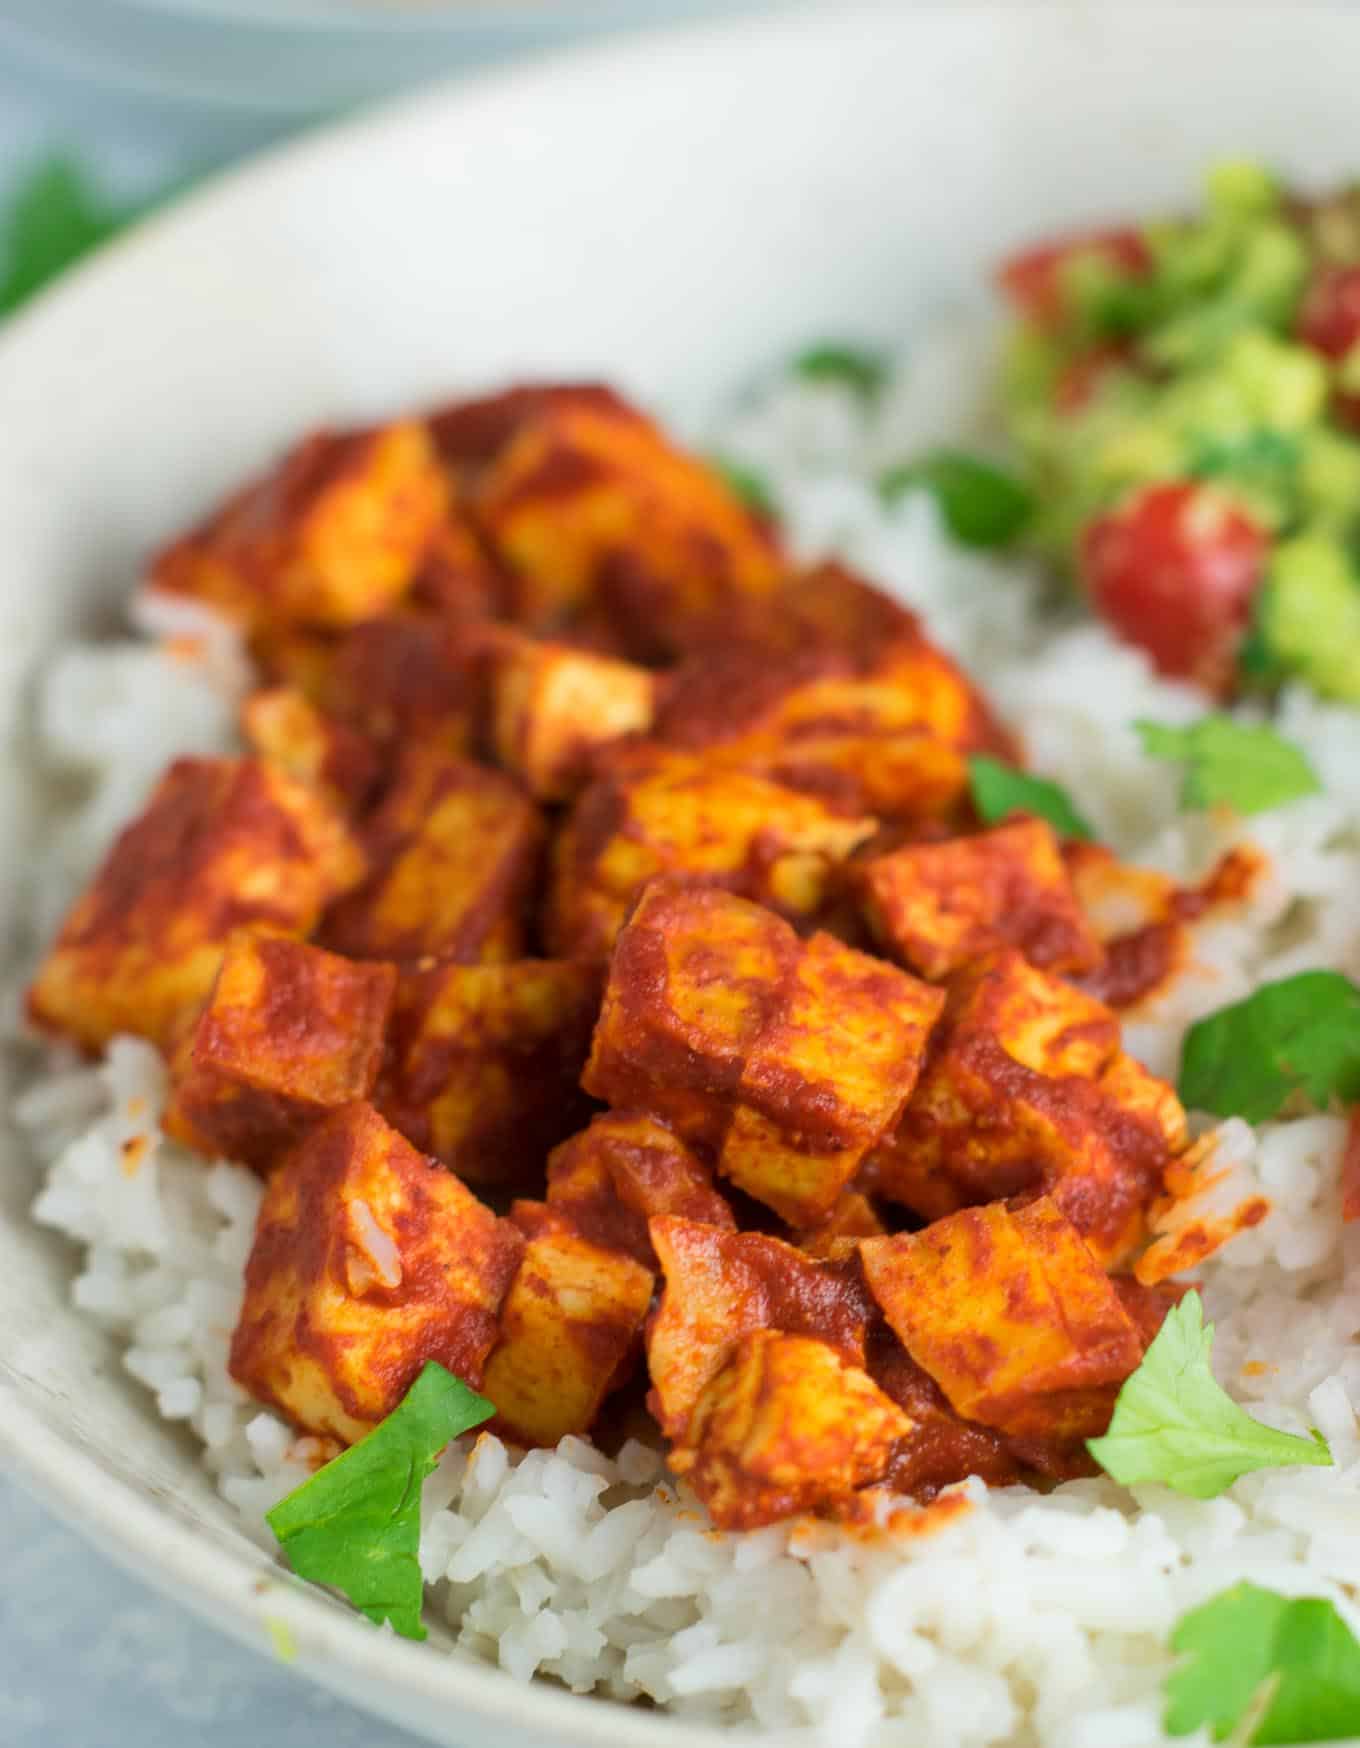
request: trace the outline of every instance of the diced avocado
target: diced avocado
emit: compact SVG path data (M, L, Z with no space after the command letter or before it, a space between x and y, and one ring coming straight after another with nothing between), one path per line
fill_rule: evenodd
M1231 264L1224 267L1218 287L1194 286L1190 297L1166 299L1172 313L1143 339L1145 355L1164 368L1181 368L1210 362L1239 335L1264 326L1284 330L1291 321L1307 278L1308 264L1302 241L1290 227L1274 220L1258 224L1243 237L1229 240Z
M1353 703L1360 702L1360 578L1341 544L1322 535L1308 534L1286 541L1276 548L1268 571L1260 618L1262 636L1269 655L1282 667L1298 673L1323 694Z
M1270 214L1277 210L1281 199L1280 185L1274 175L1264 166L1253 160L1225 160L1211 166L1206 179L1206 189L1209 206L1215 213L1237 218L1249 219Z
M1067 356L1065 349L1041 329L1027 324L1016 325L1008 336L1002 360L1001 390L1006 406L1013 414L1037 406L1047 410Z
M1327 369L1321 358L1309 348L1277 339L1262 330L1250 330L1237 335L1222 358L1224 376L1241 392L1246 410L1255 421L1283 431L1300 431L1321 419L1328 399Z
M1298 477L1300 512L1304 517L1315 516L1332 528L1349 526L1360 520L1360 444L1320 424L1305 434L1302 440Z

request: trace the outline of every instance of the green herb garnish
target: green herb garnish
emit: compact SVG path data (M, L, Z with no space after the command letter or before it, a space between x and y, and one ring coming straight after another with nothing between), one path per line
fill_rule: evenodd
M796 357L792 367L794 374L806 380L842 384L868 401L881 392L888 375L888 367L883 355L866 348L838 342L826 342L809 347Z
M718 472L729 489L746 507L760 516L771 519L777 517L777 508L772 490L763 476L749 465L724 454L713 454L708 457L711 466Z
M274 1507L266 1516L296 1572L303 1578L336 1587L377 1624L389 1619L398 1634L415 1640L427 1637L421 1621L422 1581L418 1558L422 1482L434 1470L440 1452L452 1440L491 1417L495 1407L435 1362L428 1361L400 1405L366 1437L334 1459Z
M1210 1370L1214 1326L1204 1324L1200 1295L1191 1291L1167 1316L1139 1366L1121 1388L1107 1435L1087 1441L1089 1452L1113 1479L1127 1486L1151 1481L1196 1498L1214 1498L1244 1474L1264 1468L1331 1464L1330 1449L1318 1433L1308 1438L1278 1432L1252 1418L1223 1391Z
M57 275L124 226L133 215L101 195L75 163L58 156L39 164L26 175L13 195L7 216L0 228L0 314L11 312Z
M1276 1115L1296 1093L1304 1093L1317 1108L1325 1108L1333 1096L1348 1104L1360 1100L1360 988L1339 972L1316 969L1261 986L1248 997L1195 1022L1185 1038L1178 1089L1182 1102L1189 1108L1259 1123Z
M1155 759L1185 763L1180 800L1185 808L1207 808L1223 803L1243 815L1259 813L1322 790L1322 786L1302 749L1265 726L1240 723L1225 715L1209 715L1184 728L1142 719L1133 723L1146 752Z
M1174 1631L1170 1647L1184 1659L1167 1677L1165 1727L1170 1736L1186 1736L1205 1726L1216 1742L1243 1730L1240 1740L1255 1745L1296 1744L1335 1741L1360 1735L1360 1644L1332 1603L1324 1598L1290 1598L1243 1581L1183 1616Z
M1093 829L1076 809L1063 789L1054 782L1025 773L986 755L973 755L968 760L973 803L984 823L995 823L1018 811L1034 814L1048 822L1061 836L1089 840L1095 837Z
M960 543L975 547L997 547L1011 542L1031 518L1036 505L1032 494L1019 480L993 464L954 450L940 449L891 468L880 477L878 487L881 498L890 505L911 489L923 489L932 493L949 533Z

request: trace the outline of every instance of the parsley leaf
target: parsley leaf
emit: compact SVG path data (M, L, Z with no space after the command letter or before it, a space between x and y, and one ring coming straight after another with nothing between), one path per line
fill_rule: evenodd
M994 823L1016 812L1028 812L1046 820L1063 837L1091 840L1095 835L1093 829L1078 812L1063 789L1055 783L1023 772L985 755L973 755L968 760L973 803L985 823Z
M422 1580L418 1560L421 1484L433 1470L441 1450L453 1439L492 1416L495 1407L435 1362L428 1361L400 1405L366 1437L334 1459L274 1507L266 1516L296 1572L303 1578L337 1587L376 1624L389 1619L398 1634L422 1640L427 1635L421 1622Z
M1140 719L1133 724L1148 755L1156 759L1186 764L1180 800L1185 808L1206 808L1225 803L1241 815L1255 814L1320 791L1322 786L1303 751L1268 727L1241 723L1226 715L1207 715L1186 728Z
M1275 1116L1296 1092L1303 1092L1317 1108L1325 1108L1334 1096L1346 1103L1360 1102L1360 988L1339 972L1314 969L1262 986L1246 998L1197 1021L1186 1034L1177 1091L1186 1107L1258 1123Z
M0 232L0 315L15 309L60 272L120 229L131 216L99 194L76 164L58 156L36 165L20 183Z
M708 457L711 466L716 470L732 493L750 510L762 517L773 519L778 513L772 490L762 475L749 465L722 454L713 454Z
M893 504L908 490L920 488L932 492L949 533L961 544L976 547L1004 546L1017 536L1033 514L1035 503L1031 492L1014 477L994 465L961 452L942 448L887 470L878 480L878 492L885 503Z
M1169 1313L1138 1367L1121 1388L1107 1435L1086 1442L1090 1453L1111 1477L1125 1486L1154 1481L1195 1498L1215 1498L1243 1474L1264 1468L1300 1465L1329 1466L1333 1458L1319 1433L1307 1438L1279 1432L1253 1419L1224 1392L1210 1370L1214 1326L1204 1324L1200 1296L1192 1291Z
M1243 1581L1183 1616L1174 1630L1170 1647L1184 1659L1165 1680L1165 1727L1169 1735L1185 1736L1207 1725L1214 1741L1222 1741L1246 1723L1246 1741L1257 1746L1335 1741L1360 1735L1360 1644L1332 1603L1323 1598L1290 1598Z
M879 394L887 378L888 368L882 355L869 349L839 342L825 342L810 347L796 357L792 367L794 374L806 380L841 383L868 401Z

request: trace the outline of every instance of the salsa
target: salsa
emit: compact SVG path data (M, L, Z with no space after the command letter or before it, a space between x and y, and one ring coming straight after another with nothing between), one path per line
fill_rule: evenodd
M1349 190L1325 200L1301 199L1259 165L1233 162L1210 174L1204 211L1051 241L1016 255L999 268L999 284L1015 313L1005 385L1006 421L1038 505L1033 534L1119 635L1145 650L1158 670L1225 694L1299 678L1329 697L1360 700L1360 569L1353 554L1360 527L1360 196Z

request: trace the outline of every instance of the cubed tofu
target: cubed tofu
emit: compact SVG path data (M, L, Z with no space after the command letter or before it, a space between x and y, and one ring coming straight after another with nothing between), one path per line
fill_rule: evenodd
M646 890L611 959L602 1008L582 1084L589 1093L617 1109L643 1111L659 1117L691 1144L719 1145L726 1130L748 1054L778 1004L801 948L794 931L769 911L716 890L657 882Z
M826 1218L871 1148L890 1131L916 1084L932 1029L944 1005L944 994L824 934L817 934L800 947L780 999L748 1051L718 1163L719 1172L771 1208L793 1227L806 1227Z
M914 1233L863 1241L858 1254L871 1292L913 1359L937 1382L956 1413L1015 1436L1077 1438L1098 1434L1106 1426L1117 1388L1139 1363L1144 1348L1137 1329L1109 1279L1069 1221L1044 1197L1014 1211L1000 1203L961 1211Z
M664 1125L645 1115L612 1112L595 1117L588 1128L559 1145L548 1159L547 1206L563 1213L584 1237L606 1249L619 1249L650 1268L658 1266L647 1228L650 1217L669 1215L734 1230L735 1222L730 1206L715 1187L712 1170Z
M553 951L576 956L607 957L637 895L648 881L666 874L720 887L759 901L795 921L811 920L828 900L836 871L855 847L873 835L875 820L842 815L818 800L743 771L712 768L700 757L639 747L613 760L580 795L555 844L546 927Z
M657 736L682 747L720 749L725 757L767 756L771 746L783 744L791 753L819 735L885 736L913 731L962 753L1006 743L987 706L958 666L925 636L916 620L867 584L839 572L839 582L802 578L776 596L756 633L742 625L730 627L721 647L704 650L681 667L658 719Z
M1070 975L1090 971L1102 961L1102 948L1077 902L1053 827L1036 817L1020 817L972 836L909 844L885 854L867 856L850 864L849 875L876 939L910 969L931 980L942 979L995 948L1012 945L1035 967Z
M482 1384L484 1364L499 1334L498 1315L525 1248L516 1226L495 1216L452 1173L418 1153L369 1106L363 1103L341 1107L316 1126L269 1180L245 1274L245 1297L231 1347L230 1372L239 1384L305 1431L351 1443L363 1436L396 1407L425 1363L433 1359L475 1389Z
M433 614L449 625L461 625L499 618L505 607L505 580L490 560L472 526L461 514L457 501L427 549L412 584L409 597L411 605Z
M866 1367L877 1386L906 1413L912 1424L910 1434L896 1446L882 1482L894 1492L924 1503L946 1488L975 1475L992 1487L1009 1486L1025 1478L1025 1467L1005 1437L994 1429L956 1415L938 1385L913 1359L886 1324L880 1321L871 1328Z
M731 761L793 789L816 795L843 811L864 813L894 824L945 823L956 828L964 822L970 787L967 757L947 743L915 727L883 732L819 731L772 743L766 750L751 744ZM715 755L719 762L727 762L725 755Z
M1029 965L1017 951L1008 947L976 961L951 980L946 1007L929 1059L895 1137L875 1154L876 1181L882 1192L932 1219L947 1211L949 1197L980 1201L1008 1197L1034 1185L1039 1173L1029 1121L1036 1099L1052 1101L1054 1087L1071 1078L1093 1078L1114 1059L1119 1047L1119 1025L1112 1012L1074 987ZM937 1193L933 1179L946 1180Z
M688 1480L720 1530L750 1530L799 1513L834 1511L863 1486L879 1480L888 1469L898 1443L910 1434L913 1422L864 1373L823 1342L767 1329L744 1334L701 1394L682 1443L670 1453L671 1469Z
M659 883L647 889L614 954L584 1086L614 1107L649 1111L673 1125L688 1142L716 1147L719 1171L796 1226L810 1226L825 1217L869 1150L891 1127L916 1083L931 1026L944 1003L941 993L821 933L804 942L770 912L723 893Z
M403 610L353 626L335 644L325 677L322 705L326 712L360 732L379 749L388 765L406 744L418 739L423 751L456 756L470 752L479 733L482 711L482 688L479 669L482 650L481 628L476 625L452 625L430 614Z
M406 592L448 509L448 486L426 426L416 421L400 421L370 430L312 435L296 447L272 474L245 487L206 522L160 554L152 566L151 587L201 599L253 631L270 624L342 627L384 612Z
M528 382L480 396L464 398L436 407L427 418L438 452L451 474L465 485L476 480L526 424L555 409L582 409L606 416L640 418L613 388L596 382Z
M142 815L121 833L89 889L74 905L28 993L28 1011L36 1024L97 1050L118 1032L134 1033L167 1048L209 993L233 931L240 926L299 937L313 930L325 902L361 877L364 857L341 819L324 799L264 761L186 758L175 762L160 781Z
M577 792L589 775L592 757L599 748L626 735L645 733L652 721L657 680L649 670L561 643L542 642L507 629L489 647L492 741L499 763L520 777L532 794L545 801L565 801Z
M241 722L244 738L255 753L276 765L297 782L320 792L337 810L349 812L361 809L372 790L379 772L379 762L373 747L364 736L321 712L299 688L278 685L251 693L242 707Z
M647 1330L647 1355L653 1387L650 1402L666 1436L681 1439L702 1391L744 1334L769 1328L826 1342L851 1364L863 1365L871 1303L856 1265L818 1262L782 1240L751 1232L739 1232L671 1216L652 1218L648 1230L665 1279L664 1291Z
M870 582L833 559L802 572L789 583L766 614L755 639L770 657L807 659L831 649L839 650L858 675L892 674L891 688L899 697L885 703L900 726L904 703L912 725L962 751L988 751L1013 760L1019 749L984 696L953 661L927 639L917 616ZM873 717L876 732L883 733L890 721L880 713Z
M531 629L552 629L600 599L628 626L639 656L667 655L773 595L784 577L783 561L774 540L715 471L673 447L651 423L632 410L546 399L518 423L512 436L472 486L471 505L484 536L514 579L515 618Z
M593 969L574 962L525 960L504 964L470 965L444 964L402 972L392 1026L388 1063L376 1102L389 1120L416 1145L474 1183L520 1185L542 1173L548 1150L588 1119L591 1104L578 1089L600 1000L600 979Z
M553 1446L566 1435L588 1433L607 1393L626 1380L653 1289L653 1272L625 1254L603 1248L539 1215L547 1212L538 1204L516 1204L514 1216L528 1234L524 1257L502 1308L499 1339L486 1364L482 1388L497 1408L496 1428L518 1444Z
M383 1055L386 1025L396 984L395 967L347 960L300 941L243 932L233 935L204 1010L176 1053L171 1100L163 1122L166 1129L199 1150L267 1170L329 1110L367 1098L375 1085Z
M1172 1090L1120 1052L1118 1019L1094 998L1027 964L1013 948L979 960L955 978L929 1063L895 1135L873 1155L876 1187L930 1220L966 1205L1045 1189L1108 1267L1124 1262L1143 1236L1148 1212L1160 1191L1165 1166L1185 1144L1184 1116Z
M868 1196L851 1187L843 1190L830 1210L818 1224L799 1230L796 1235L797 1247L808 1255L823 1260L842 1260L855 1253L861 1238L883 1236L887 1230Z
M366 826L363 840L373 871L366 882L331 908L322 927L326 944L350 956L410 961L434 956L466 962L501 962L523 957L527 909L539 866L544 829L534 804L510 779L479 765L455 759L416 742L407 747L392 788Z

